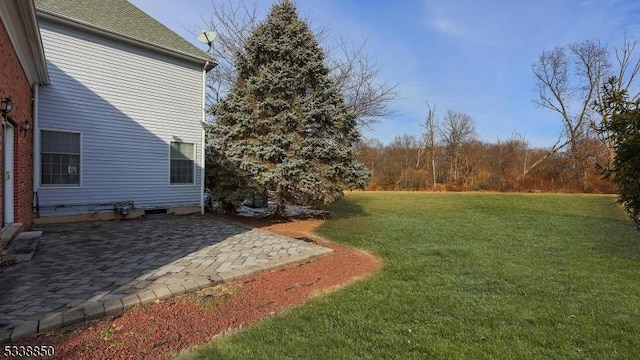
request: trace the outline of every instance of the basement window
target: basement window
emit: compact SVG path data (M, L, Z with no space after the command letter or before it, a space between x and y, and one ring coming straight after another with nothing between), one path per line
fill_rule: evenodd
M81 144L80 133L41 130L41 184L47 186L80 186L80 172Z
M191 185L195 184L194 177L195 179L195 146L193 143L171 142L170 145L170 185Z

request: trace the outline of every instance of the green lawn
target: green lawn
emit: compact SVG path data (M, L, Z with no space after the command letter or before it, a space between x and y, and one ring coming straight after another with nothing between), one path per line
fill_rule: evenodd
M319 234L338 242L369 250L383 257L383 269L376 275L313 301L188 354L187 358L340 359L352 358L445 359L511 358L516 359L548 358L561 359L573 358L624 359L637 358L640 351L640 235L611 196L451 193L353 193L330 208L337 215L319 230Z

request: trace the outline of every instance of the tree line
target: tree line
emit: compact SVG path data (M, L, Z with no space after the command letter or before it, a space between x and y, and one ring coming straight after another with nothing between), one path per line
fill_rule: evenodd
M603 178L597 164L607 160L607 149L596 137L580 139L580 145L594 155L587 159L587 164L576 164L574 157L567 152L559 151L549 155L548 149L530 147L524 136L517 133L508 139L491 143L478 140L472 118L467 114L450 109L440 121L435 118L435 106L429 105L428 114L423 125L423 131L420 135L406 134L396 137L387 145L376 139L365 139L358 143L358 160L372 171L372 175L367 190L450 191L499 191L616 193L616 188L611 181ZM578 166L586 172L578 175L575 170Z
M636 42L625 39L621 46L611 49L597 41L589 40L544 50L532 66L537 92L534 102L556 116L563 126L556 142L548 148L530 148L523 134L515 133L512 138L494 143L478 141L471 116L449 109L440 121L435 119L435 105L427 104L427 113L422 134L407 134L397 137L387 146L374 138L359 142L359 160L372 170L372 178L367 188L373 190L480 190L503 191L549 191L615 193L626 184L614 170L620 170L619 148L628 145L631 124L636 112L634 107L640 99L639 93L632 94L636 77L640 70L640 60L635 52ZM638 176L629 179L630 172L626 171L628 182L637 183ZM634 168L635 174L640 176L640 169Z

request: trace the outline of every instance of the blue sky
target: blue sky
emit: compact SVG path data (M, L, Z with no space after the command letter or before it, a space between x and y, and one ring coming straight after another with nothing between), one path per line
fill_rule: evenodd
M640 39L640 0L401 0L295 0L300 15L309 19L313 28L328 27L330 31L328 42L341 37L357 43L367 39L367 53L375 58L381 70L380 80L398 84L398 99L391 105L397 110L393 115L381 121L365 132L364 136L377 138L387 143L403 133L418 135L426 113L426 100L436 104L438 118L442 117L448 108L467 113L473 118L480 140L491 142L508 139L516 131L524 135L532 146L551 146L561 132L560 119L553 113L532 103L537 93L531 67L543 50L589 39L599 40L611 47L621 45L625 35L630 39ZM135 5L204 50L206 46L199 44L191 34L205 27L202 20L212 8L211 0L129 0ZM265 16L273 1L258 0L260 10Z

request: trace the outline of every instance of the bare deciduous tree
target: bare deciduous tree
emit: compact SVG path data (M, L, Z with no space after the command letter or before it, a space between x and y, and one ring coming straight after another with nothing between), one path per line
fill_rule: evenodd
M403 135L396 136L389 145L392 152L396 154L396 159L399 160L399 172L402 173L411 168L413 163L414 164L419 153L418 149L420 148L419 141L414 135L402 134ZM407 177L399 176L396 185L400 188L407 188Z
M439 130L439 124L435 117L436 111L436 104L430 104L427 100L427 115L422 126L423 130L424 148L429 151L432 176L432 185L435 190L437 183L436 158L436 137ZM418 164L416 166L417 169Z
M596 98L603 78L611 68L608 58L609 54L607 48L596 42L589 40L584 42L571 44L568 48L569 52L563 47L557 47L548 51L543 51L538 60L532 67L536 79L538 91L538 97L535 101L538 105L556 112L560 117L563 124L563 130L558 140L550 149L549 156L569 145L569 150L573 155L577 155L579 139L584 136L592 116L591 105Z
M216 32L217 36L209 50L210 54L219 64L209 72L207 78L207 85L209 89L208 98L209 104L219 101L237 81L237 76L235 65L237 56L244 52L244 44L249 35L259 22L258 10L255 2L251 4L244 1L229 1L222 3L215 1L211 1L211 10L208 17L201 17L201 21L208 29Z
M519 143L522 148L523 157L522 162L523 162L522 169L522 178L524 178L529 170L528 165L529 151L528 147L528 143L526 140L526 135L517 131L514 131L513 137L513 141Z
M614 145L607 131L595 131L596 135L604 146L605 154L594 154L584 146L593 135L593 130L605 129L612 116L610 112L603 104L603 84L610 78L615 78L615 88L627 92L631 89L637 74L640 70L640 60L634 56L636 41L625 40L620 48L615 48L615 60L611 62L609 49L596 41L588 40L583 42L571 44L567 47L557 47L549 51L543 51L538 60L532 67L538 89L538 98L534 101L539 105L555 112L560 116L563 126L563 130L557 141L542 157L535 161L525 170L525 174L549 157L568 146L568 153L572 160L572 167L576 170L575 175L586 179L588 169L593 167L591 163L593 159L605 159L598 164L607 170L614 159ZM637 99L639 94L632 97Z
M385 171L384 166L380 166L383 168L379 169L377 165L384 160L381 154L383 154L384 144L380 140L373 138L374 139L363 138L357 145L357 149L358 159L374 174L380 171Z
M335 82L338 91L342 94L347 105L356 116L359 126L368 126L392 112L390 105L397 95L396 89L397 85L379 81L380 69L374 58L368 55L365 50L366 41L357 44L341 39L336 47L329 48L324 46L327 57L327 65L332 70L331 77ZM235 63L238 54L244 51L244 44L248 36L260 21L256 0L228 0L221 2L212 0L210 16L201 18L202 23L218 34L209 52L220 64L209 72L207 82L210 91L208 98L210 104L216 102L226 95L237 79ZM317 39L327 40L328 28L315 29Z
M396 89L397 85L378 81L380 70L375 59L365 52L366 40L357 46L341 38L339 45L336 49L329 52L329 63L333 78L339 91L343 94L346 103L358 120L360 125L369 126L378 119L389 115L392 111L389 105L397 95Z
M450 163L450 177L452 181L458 180L459 170L460 151L464 145L474 139L476 135L473 120L468 114L448 109L446 114L439 128L440 136L448 152Z

